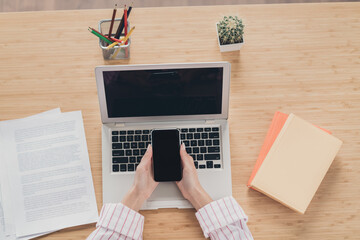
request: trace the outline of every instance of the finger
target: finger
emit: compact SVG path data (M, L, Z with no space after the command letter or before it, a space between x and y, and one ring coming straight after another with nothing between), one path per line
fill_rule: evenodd
M183 166L190 163L193 164L193 160L191 156L186 152L186 149L184 144L182 144L180 148L180 154Z
M152 156L152 147L150 143L147 148L147 150L141 160L140 164L146 165L150 165L152 161L151 162Z

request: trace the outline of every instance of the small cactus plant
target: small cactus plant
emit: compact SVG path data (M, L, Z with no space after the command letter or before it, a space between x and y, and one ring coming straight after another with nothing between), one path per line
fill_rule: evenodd
M240 19L236 16L224 16L222 20L218 23L218 30L219 40L221 45L232 44L239 43L243 42L243 32L244 26L242 22L242 19Z

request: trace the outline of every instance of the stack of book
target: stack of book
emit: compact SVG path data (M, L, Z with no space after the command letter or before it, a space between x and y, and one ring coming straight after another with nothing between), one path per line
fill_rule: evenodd
M342 141L331 135L331 132L316 126L300 118L293 114L288 115L280 112L276 112L274 117L248 183L248 187L256 190L268 196L294 210L303 214L306 210L342 144Z

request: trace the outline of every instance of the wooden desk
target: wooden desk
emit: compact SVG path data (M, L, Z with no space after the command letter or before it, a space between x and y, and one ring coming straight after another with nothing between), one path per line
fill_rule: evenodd
M230 117L233 194L250 218L249 225L255 239L358 239L360 235L360 37L360 3L322 3L318 4L298 4L198 7L160 8L134 9L131 15L132 24L137 27L134 33L130 60L111 62L104 62L96 38L87 32L87 26L96 27L98 20L110 17L112 10L65 11L49 12L0 13L0 120L19 118L60 106L63 111L83 110L84 121L97 200L99 209L102 205L101 142L101 124L94 72L95 66L106 64L130 64L186 62L229 61L232 65ZM345 142L304 216L300 215L255 191L247 189L246 185L273 115L278 109L286 113L292 112L313 123L328 129ZM192 210L161 209L163 210L140 212L146 217L144 239L202 239L203 235ZM217 44L215 24L222 16L237 13L245 20L245 44L240 52L220 53ZM95 224L62 230L49 235L43 239L83 239L94 230Z

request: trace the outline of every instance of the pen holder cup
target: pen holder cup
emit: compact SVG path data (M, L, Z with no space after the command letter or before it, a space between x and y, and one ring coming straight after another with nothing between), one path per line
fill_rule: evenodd
M101 39L99 41L99 45L102 50L104 60L109 60L128 59L130 56L130 50L131 38L130 36L126 44L121 46L117 45L110 49L107 49L108 43ZM111 22L111 19L103 19L105 20L100 20L99 25L99 29L98 31L103 34L106 35L108 34ZM115 19L113 26L112 32L112 37L114 37L119 24L120 24L121 19ZM130 30L130 24L128 20L128 33ZM121 34L121 37L124 37L124 34Z

